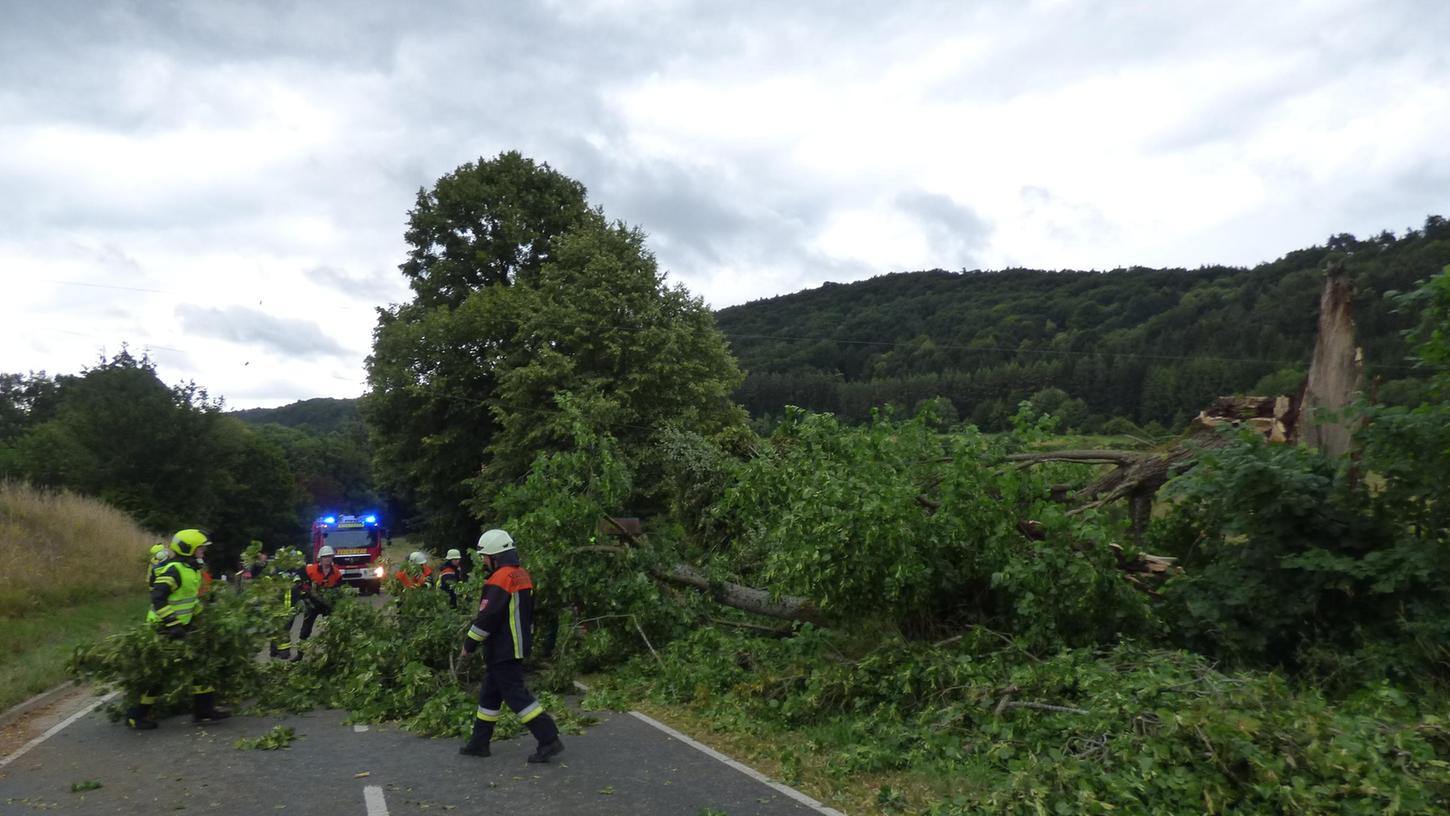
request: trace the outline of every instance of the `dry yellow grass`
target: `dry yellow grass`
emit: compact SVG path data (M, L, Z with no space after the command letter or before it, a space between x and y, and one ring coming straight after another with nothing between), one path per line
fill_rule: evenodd
M0 482L0 620L47 614L57 608L127 593L143 594L149 546L159 538L142 530L127 514L96 500L65 492L40 491L20 482Z

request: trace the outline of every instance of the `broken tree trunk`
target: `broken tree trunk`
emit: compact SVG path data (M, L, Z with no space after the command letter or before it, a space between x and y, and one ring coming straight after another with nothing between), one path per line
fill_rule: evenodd
M1252 428L1272 441L1283 442L1292 436L1297 415L1295 401L1289 397L1225 396L1217 399L1194 420L1187 434L1170 449L1158 453L1103 450L1071 450L1010 455L1006 458L1025 467L1046 462L1069 462L1089 464L1112 464L1117 466L1067 498L1054 486L1054 500L1066 500L1077 505L1068 513L1075 514L1122 499L1128 499L1132 536L1139 541L1150 523L1154 496L1159 488L1171 478L1191 466L1197 451L1222 447L1230 440L1216 430L1225 426Z
M688 587L704 593L723 605L751 613L782 620L823 623L824 619L819 610L806 598L786 595L774 596L768 591L726 581L712 580L697 568L684 562L665 567L653 567L649 569L650 575L657 580L676 585ZM577 553L603 553L626 555L632 552L627 547L614 545L586 545L571 550Z
M1353 285L1340 262L1336 262L1329 267L1321 297L1315 347L1300 410L1300 439L1309 446L1319 448L1332 457L1350 454L1352 446L1352 427L1343 417L1318 418L1317 411L1340 412L1355 400L1361 388L1363 376L1363 351L1357 345L1353 308Z

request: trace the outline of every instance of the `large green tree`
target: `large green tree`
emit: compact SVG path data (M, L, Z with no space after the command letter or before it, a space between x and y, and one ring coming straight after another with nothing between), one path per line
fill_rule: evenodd
M560 417L560 396L567 395L598 431L639 440L668 423L685 423L709 431L740 423L744 416L728 399L740 376L706 307L681 289L666 286L638 231L608 223L601 211L589 208L583 185L515 153L464 165L440 179L431 191L420 191L406 234L411 250L402 268L415 294L411 302L381 312L368 365L370 389L363 410L373 434L378 477L383 487L417 509L424 538L434 547L454 546L477 532L476 515L489 516L497 489L521 478L537 453L570 445Z

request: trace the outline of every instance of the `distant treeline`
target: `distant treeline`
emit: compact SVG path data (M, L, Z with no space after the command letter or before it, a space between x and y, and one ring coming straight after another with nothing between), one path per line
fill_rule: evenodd
M207 529L217 543L210 560L223 568L231 566L250 540L261 539L271 548L305 544L309 518L321 508L377 508L367 436L354 400L312 400L275 410L244 412L253 423L242 422L193 382L169 387L158 378L153 362L124 350L77 374L52 376L42 372L0 374L0 480L24 481L41 488L65 489L96 497L124 511L149 531L163 539L179 528L197 526Z
M1298 385L1311 355L1323 267L1331 257L1342 257L1359 290L1356 313L1370 375L1381 378L1380 397L1393 402L1417 398L1419 378L1404 360L1408 350L1399 334L1408 322L1383 295L1434 275L1450 260L1450 221L1431 215L1420 229L1361 240L1346 234L1253 268L1123 269L1106 272L1025 270L953 273L940 270L886 275L848 285L837 284L724 309L715 315L747 375L736 396L756 419L780 415L786 404L832 412L852 422L866 419L874 407L889 405L911 411L928 399L945 397L947 412L991 430L1002 428L1020 401L1034 398L1062 410L1064 423L1078 430L1100 430L1114 419L1178 427L1218 394L1251 391L1282 392Z

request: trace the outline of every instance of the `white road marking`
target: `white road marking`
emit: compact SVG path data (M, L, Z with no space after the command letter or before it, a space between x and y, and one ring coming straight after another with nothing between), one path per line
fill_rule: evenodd
M388 816L389 812L386 804L382 787L378 786L364 786L364 797L367 816Z
M846 816L842 812L829 807L807 795L781 783L774 781L757 771L638 711L630 710L629 714L643 722L688 745L740 772L770 787L819 813L829 816ZM579 690L588 693L588 686L576 680L572 684Z
M120 691L113 691L90 704L31 740L12 754L0 761L0 768L4 768L63 729L112 699L118 695Z
M354 725L353 729L355 733L361 733L369 731L369 725Z
M630 715L644 722L738 771L770 787L819 813L829 816L846 816L842 812L826 806L803 793L781 783L774 781L757 771L703 744L680 732L637 711L629 711Z

